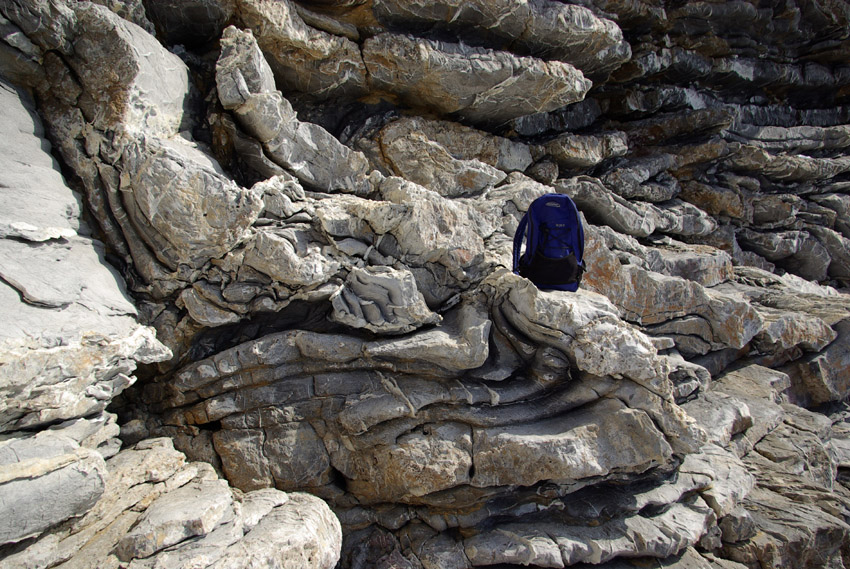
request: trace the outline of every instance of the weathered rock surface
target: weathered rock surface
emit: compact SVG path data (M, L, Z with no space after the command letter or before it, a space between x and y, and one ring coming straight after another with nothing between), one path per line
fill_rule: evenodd
M443 114L452 114L475 123L498 123L520 116L542 111L551 111L582 99L592 84L579 70L566 63L545 60L456 43L441 42L416 38L406 35L385 33L366 40L363 49L363 57L366 64L372 89L394 95L410 106L431 109Z
M256 0L131 1L0 0L0 305L6 325L0 333L0 567L339 567L347 569L512 567L837 568L850 564L849 296L850 125L850 13L847 3L641 2L330 0L315 2ZM515 228L534 199L552 191L573 196L585 222L587 270L576 294L541 290L511 271Z
M244 566L243 556L228 549L247 539L255 556L304 567L306 558L317 566L332 567L340 555L339 523L324 503L314 497L286 507L287 495L253 519L275 518L272 530L245 526L237 493L206 464L186 464L184 455L174 450L170 440L148 441L122 453L116 416L104 409L134 382L136 366L164 361L173 355L155 336L153 329L144 325L120 275L106 263L108 247L93 238L82 218L80 197L69 188L52 156L29 94L3 81L1 91L4 113L3 193L2 276L2 313L9 321L0 338L2 459L0 490L3 513L1 567L108 567L131 561L134 566L181 567L199 565ZM228 179L210 156L176 135L189 97L188 69L144 30L93 4L4 4L1 8L25 28L46 17L46 8L62 14L64 40L50 47L68 48L64 41L74 40L74 71L83 88L46 95L41 77L29 76L41 101L50 100L51 134L71 130L86 140L87 148L76 147L75 138L58 140L59 150L82 170L78 171L93 206L97 178L114 190L107 211L122 215L116 223L138 239L125 252L150 247L162 267L175 270L201 266L235 247L259 213L263 203ZM115 219L94 220L109 228Z
M467 32L470 28L492 37L494 42L511 44L514 49L534 55L569 62L589 76L603 76L627 60L631 54L630 46L623 40L621 30L613 21L601 18L585 7L545 0L521 1L508 0L496 2L478 1L472 2L442 1L433 3L405 0L379 0L372 5L376 17L395 25L425 25L435 27L443 26Z

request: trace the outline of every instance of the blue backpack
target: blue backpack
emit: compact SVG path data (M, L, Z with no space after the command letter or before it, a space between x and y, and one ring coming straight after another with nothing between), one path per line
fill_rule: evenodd
M571 198L565 194L549 193L534 200L520 222L514 236L513 253L513 272L529 279L539 288L575 292L578 288L585 268L583 260L584 244L584 233L577 207ZM524 241L526 245L525 251L520 255Z

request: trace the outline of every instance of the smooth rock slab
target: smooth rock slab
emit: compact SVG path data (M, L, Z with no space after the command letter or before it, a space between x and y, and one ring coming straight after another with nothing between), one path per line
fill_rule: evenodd
M207 535L218 525L233 499L231 491L226 482L217 480L200 482L187 485L173 491L153 502L130 532L119 541L116 555L125 562L132 559L149 557L159 551L193 537Z
M72 7L77 17L76 37L74 43L74 57L69 60L86 94L77 103L93 120L94 126L99 129L122 128L135 132L167 137L175 135L180 130L189 102L189 70L180 58L170 52L145 30L113 13L103 6L73 3Z
M46 530L70 518L81 516L91 509L103 494L106 487L108 475L103 457L96 452L81 447L70 437L47 432L32 436L22 436L9 439L0 444L0 543L4 544L17 542L27 538L37 536Z
M5 110L0 117L0 130L3 134L0 145L0 237L10 237L38 241L74 236L78 228L81 205L80 198L67 187L54 158L46 150L42 122L35 113L34 102L25 92L0 79L0 105Z
M640 473L656 466L667 464L672 455L672 449L644 412L627 408L620 401L604 399L581 410L574 411L565 416L524 425L475 431L473 459L475 471L471 484L479 487L509 485L530 486L542 480L551 480L557 483L571 483L582 479L619 473Z
M443 114L452 114L476 123L497 123L531 113L550 111L582 100L592 83L570 64L527 57L518 57L508 53L450 43L419 39L408 36L383 33L368 39L364 44L363 53L372 89L394 95L410 106L431 108Z

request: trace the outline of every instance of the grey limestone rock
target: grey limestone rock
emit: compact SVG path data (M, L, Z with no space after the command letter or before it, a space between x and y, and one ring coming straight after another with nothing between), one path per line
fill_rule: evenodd
M223 42L224 47L217 63L216 76L219 98L226 109L233 111L237 121L244 130L262 144L271 160L294 174L305 184L325 191L340 190L364 193L369 189L366 177L368 165L363 154L350 150L319 125L298 120L290 103L275 88L269 73L270 69L252 34L229 27L225 32Z
M352 269L341 289L330 298L334 308L333 319L355 328L363 328L379 333L389 334L406 333L425 325L437 323L442 319L427 307L423 296L416 287L416 282L411 272L395 270L389 267L376 267L372 269Z
M622 132L583 135L569 134L558 137L541 145L537 149L537 153L549 156L564 170L583 170L597 165L608 159L625 155L629 149L628 137Z
M27 436L23 435L5 440L0 448L0 481L0 505L3 521L0 530L0 542L7 544L38 536L46 530L71 518L81 516L88 512L102 496L106 486L108 475L103 457L95 451L81 447L69 437L46 431L38 434Z
M236 0L236 7L242 22L253 31L259 45L269 62L284 93L304 93L314 98L325 99L336 97L356 97L366 93L366 69L357 44L347 38L333 35L307 25L299 14L295 2L263 0Z
M435 141L428 138L417 129L406 129L396 121L383 129L380 136L380 143L381 154L392 172L408 180L429 188L446 197L458 197L478 194L504 180L506 176L504 172L475 158L456 158L446 147Z
M497 124L516 117L542 111L550 111L582 100L591 84L577 69L566 63L516 56L509 53L474 47L461 43L434 42L405 35L384 33L368 39L364 44L363 53L372 89L393 94L410 106L431 108L441 113L461 117L474 123ZM476 82L468 82L469 77L476 77Z
M739 569L743 566L838 568L850 545L846 428L848 305L844 287L850 274L847 246L850 17L844 3L665 3L621 0L460 2L208 0L164 1L133 1L8 0L0 2L0 130L0 308L6 324L0 332L0 502L5 512L0 567L165 569L183 567L463 568L502 565ZM514 231L535 197L562 191L577 201L584 222L586 271L576 293L542 290L512 271Z
M377 18L395 24L445 26L451 29L461 29L465 26L471 26L482 33L492 35L500 44L507 40L515 44L515 49L543 58L560 60L570 63L590 76L604 76L630 58L631 51L618 26L610 20L599 17L584 6L563 4L545 0L517 1L513 0L461 2L455 0L426 3L416 0L379 0L372 6Z
M127 562L134 558L145 558L187 539L208 534L219 524L232 500L231 492L226 482L217 480L191 483L167 493L150 504L131 530L118 543L116 554L121 560Z
M523 171L531 165L533 160L531 151L527 145L510 139L498 136L451 121L439 120L429 120L423 117L412 117L402 116L383 127L378 135L383 146L400 137L408 137L419 134L441 146L453 157L459 160L477 160L504 172Z

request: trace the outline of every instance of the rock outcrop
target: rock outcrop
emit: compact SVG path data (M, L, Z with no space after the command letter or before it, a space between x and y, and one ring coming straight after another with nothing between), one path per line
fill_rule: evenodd
M244 567L437 568L504 567L837 568L850 564L850 346L850 65L850 3L553 1L259 0L126 1L0 0L0 200L0 301L6 325L0 333L0 567ZM541 290L511 271L514 232L533 199L551 191L571 195L583 215L587 271L576 293Z

